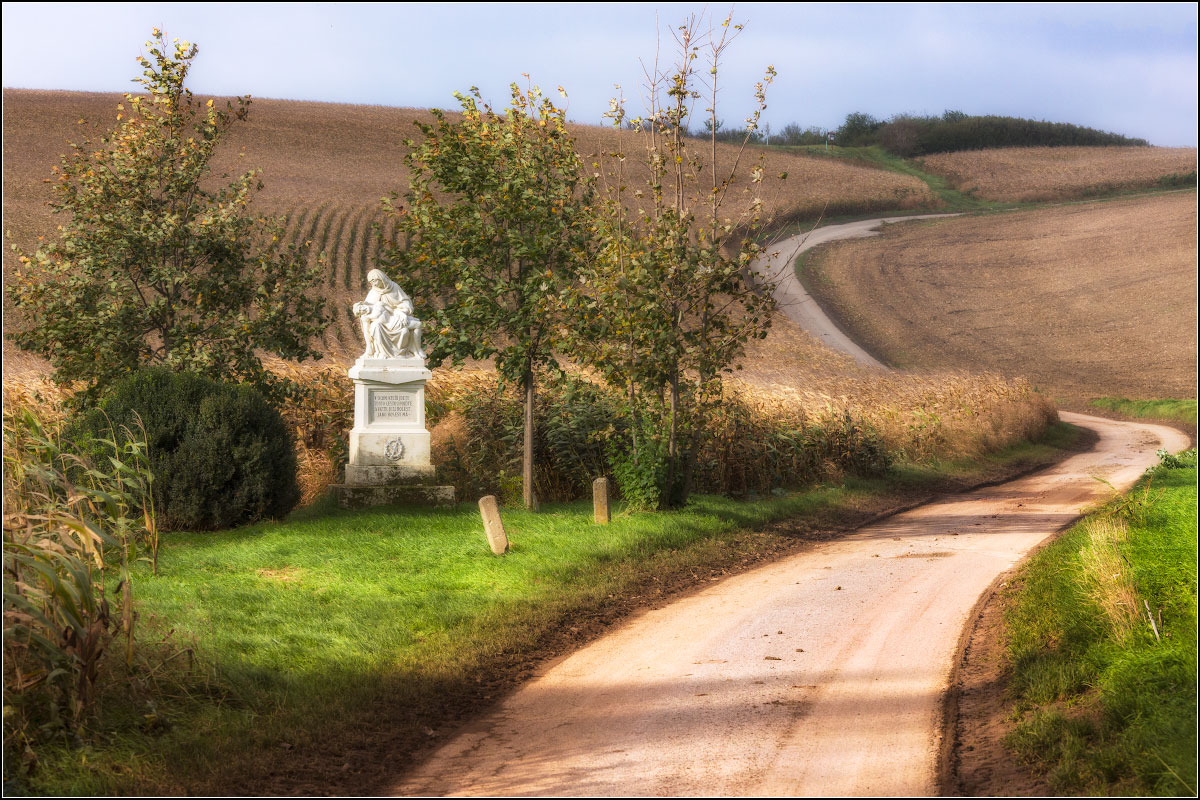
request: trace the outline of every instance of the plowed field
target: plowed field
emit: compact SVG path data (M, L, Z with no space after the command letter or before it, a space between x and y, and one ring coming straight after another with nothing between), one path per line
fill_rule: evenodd
M831 243L811 259L806 284L854 339L888 362L902 367L984 369L1024 376L1070 404L1109 394L1131 398L1196 397L1196 193L1184 192L977 217L954 218L887 227L879 238Z
M426 110L273 100L254 100L247 123L233 125L217 174L262 167L264 187L256 202L267 213L286 216L291 240L312 240L314 258L323 250L330 256L326 293L344 307L325 338L324 349L341 354L357 348L357 329L348 317L350 298L364 291L366 273L372 266L378 244L370 223L381 221L380 200L391 191L408 189L408 174L403 162L403 139L419 135L412 122L433 119ZM95 138L114 127L120 94L4 90L4 221L15 242L31 249L38 235L51 233L57 224L48 207L50 185L43 182L69 144L89 134ZM771 150L767 154L767 174L789 173L787 181L764 182L763 197L766 214L785 219L902 208L933 208L939 203L924 183L914 178L852 164ZM622 149L632 154L640 144L636 134L597 126L575 125L579 151L587 156ZM4 354L16 364L37 363L5 343ZM737 153L732 145L719 145L719 159L729 164ZM15 256L5 247L4 274L6 281L15 264ZM5 324L22 325L5 299ZM244 146L245 158L234 157Z

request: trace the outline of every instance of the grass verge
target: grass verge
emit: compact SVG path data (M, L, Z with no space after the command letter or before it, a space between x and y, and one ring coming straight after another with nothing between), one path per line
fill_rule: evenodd
M1190 423L1194 426L1197 422L1197 401L1193 399L1176 399L1172 398L1143 400L1133 400L1117 397L1103 397L1093 399L1090 404L1094 407L1118 413L1131 418L1174 421Z
M1149 472L1132 492L1085 519L1031 559L1013 586L1008 614L1008 648L1014 669L1009 689L1015 701L1014 716L1020 721L1006 741L1019 756L1046 773L1053 790L1067 794L1195 795L1196 789L1196 703L1197 499L1194 449L1187 468L1165 464Z
M924 182L941 201L943 206L935 211L922 213L947 213L995 210L1014 207L1013 203L1001 203L983 200L953 188L946 178L923 171L912 162L891 154L879 146L863 147L846 147L832 146L827 149L823 145L780 147L814 156L842 159L918 178Z
M346 512L325 501L281 522L220 533L174 535L162 545L159 577L137 574L134 584L141 615L139 638L151 652L156 641L193 642L195 657L138 669L113 689L81 741L44 749L27 785L11 784L6 788L49 794L375 794L385 789L407 762L514 687L543 659L574 649L632 611L659 603L701 584L827 538L942 491L998 480L1053 462L1079 442L1076 429L1058 424L1041 443L1020 445L979 461L904 466L879 479L857 479L782 496L742 502L703 496L681 512L617 515L609 527L594 526L589 503L548 506L539 514L505 510L513 551L500 559L488 552L475 507L467 504L435 511L393 508Z

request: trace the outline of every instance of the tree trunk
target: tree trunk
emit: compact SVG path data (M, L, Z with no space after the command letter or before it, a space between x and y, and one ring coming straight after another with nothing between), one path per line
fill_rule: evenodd
M640 415L636 403L636 391L634 383L631 378L628 393L629 397L628 401L632 423L631 428L631 445L633 457L633 462L636 467L640 462L639 440L640 422Z
M525 507L530 510L537 510L537 502L534 492L533 482L534 440L534 402L535 398L534 375L532 369L527 369L523 379L525 390L525 404L523 458L523 499Z
M678 454L677 435L678 427L679 381L678 373L674 373L670 378L669 411L670 420L669 427L668 454L668 464L667 477L663 493L660 499L660 507L669 508L676 506L675 497L676 493L675 489L678 478Z
M693 484L694 475L696 468L701 435L700 424L696 424L690 437L691 441L688 451L679 490L676 499L677 508L685 505L689 499Z

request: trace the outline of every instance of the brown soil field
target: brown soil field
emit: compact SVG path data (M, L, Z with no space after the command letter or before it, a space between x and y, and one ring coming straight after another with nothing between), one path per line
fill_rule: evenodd
M1100 396L1196 398L1197 362L1196 192L1179 192L974 217L953 218L896 226L871 239L830 243L807 263L806 285L852 337L892 365L909 368L992 370L1011 376L1024 376L1071 407Z
M341 355L358 346L348 313L351 297L362 292L378 246L370 224L382 220L379 201L391 191L409 188L402 140L419 134L412 122L433 119L427 110L274 100L253 100L247 122L234 124L224 146L225 161L215 165L217 174L261 167L264 188L255 201L264 212L285 217L291 240L312 240L314 257L323 250L329 254L327 295L345 308L325 337L324 349ZM4 89L4 226L16 243L31 250L38 235L51 233L57 223L48 206L51 184L43 182L73 141L99 136L116 126L116 105L124 98L117 94ZM788 172L787 181L764 181L762 192L765 215L779 220L808 219L821 215L936 207L939 201L919 179L837 161L771 150L766 152L766 175ZM596 154L622 150L632 154L641 141L636 134L598 126L573 125L579 151L590 161ZM4 355L16 366L35 368L38 363L5 342ZM722 144L717 155L722 164L731 163L737 148ZM5 247L4 274L6 282L16 264L14 254ZM6 325L21 326L6 297L4 305ZM742 158L743 170L757 155L757 150ZM244 146L245 158L234 158Z
M929 155L916 160L925 171L948 178L953 187L984 199L1002 202L1044 201L1094 196L1122 190L1153 187L1163 178L1195 174L1197 163L1197 148L1133 147L1030 147L991 149Z
M369 225L382 219L379 200L393 190L408 188L401 139L416 134L412 121L431 119L427 111L258 99L252 106L248 123L233 126L227 150L233 154L245 146L245 160L221 166L230 170L260 166L265 186L256 202L270 213L284 215L292 240L311 240L331 258L324 292L342 308L323 343L331 368L344 377L344 363L362 351L358 332L347 315L352 299L360 299L366 273L373 263L378 245ZM995 375L952 372L885 376L827 348L779 314L768 338L753 343L738 377L743 389L767 415L787 409L808 415L851 411L877 427L891 446L916 456L968 454L1019 438L1041 424L1048 412L1044 400L1031 394L1025 385L1002 380ZM71 139L81 139L81 128L95 136L113 125L120 95L4 90L5 225L16 242L29 247L39 234L53 230L49 185L42 182ZM768 151L767 174L788 170L788 181L769 189L763 197L768 213L783 221L832 214L927 206L936 202L923 182L877 169L829 159ZM583 154L620 149L633 153L640 141L635 133L592 126L574 127ZM49 371L47 363L4 342L6 390L18 388L10 376L33 380ZM299 378L316 382L319 365L301 368ZM306 469L317 492L322 469ZM721 145L719 159L732 158L733 147ZM6 325L20 324L6 305ZM9 275L15 258L5 255L5 275Z

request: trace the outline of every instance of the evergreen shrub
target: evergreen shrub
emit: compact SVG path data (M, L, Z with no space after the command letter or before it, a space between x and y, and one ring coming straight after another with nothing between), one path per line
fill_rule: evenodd
M116 384L105 401L73 422L67 436L82 439L96 431L135 429L139 417L145 429L153 481L152 495L162 530L219 530L286 515L300 500L293 436L279 413L253 387L216 382L192 373L176 373L160 366L138 371Z

